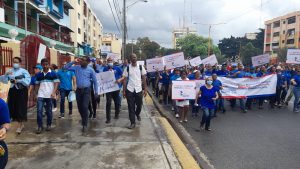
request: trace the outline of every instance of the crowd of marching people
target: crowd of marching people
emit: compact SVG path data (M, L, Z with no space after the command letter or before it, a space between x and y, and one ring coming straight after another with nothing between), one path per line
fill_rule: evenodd
M254 105L259 109L264 109L264 104L268 104L270 109L281 108L286 107L293 96L295 99L293 107L293 111L296 113L300 112L300 106L299 102L300 94L300 69L298 65L282 64L268 64L256 67L248 66L244 66L238 63L227 63L220 65L200 65L195 67L187 66L171 70L167 70L148 73L148 85L151 86L153 94L158 98L161 104L171 104L176 118L179 118L179 122L187 122L187 115L190 111L192 117L196 117L200 115L200 110L202 110L202 119L200 125L200 127L209 131L211 130L210 125L210 119L217 116L218 112L225 113L226 111L225 102L228 101L232 110L236 107L236 102L238 101L241 112L246 113L250 110L255 109ZM245 98L227 99L222 98L222 92L223 87L222 83L217 77L238 78L259 78L271 74L277 74L276 94L267 96L261 96ZM191 100L172 100L171 92L172 88L172 81L176 80L205 80L205 85L201 86L195 99Z

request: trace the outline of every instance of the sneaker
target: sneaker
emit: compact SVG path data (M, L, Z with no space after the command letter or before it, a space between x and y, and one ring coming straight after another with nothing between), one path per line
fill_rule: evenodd
M299 109L292 111L295 113L299 113L300 111Z
M137 116L137 120L140 121L141 121L141 117L139 116Z
M175 117L178 118L179 118L179 114L176 113Z
M53 108L52 111L52 112L56 112L57 110L57 108Z
M85 126L83 126L82 129L82 133L85 133L87 131L87 127Z
M39 126L36 132L36 134L41 134L43 129L40 127Z
M114 119L119 119L119 115L115 115Z
M51 131L52 127L51 129L51 126L47 126L46 129L46 131Z
M205 130L209 131L213 130L211 128L206 128Z
M174 111L175 110L173 106L171 110Z
M247 109L245 109L244 108L243 113L247 113Z
M110 120L106 120L106 122L104 123L109 124L110 122Z
M62 115L59 115L59 118L64 118L64 114L60 114Z

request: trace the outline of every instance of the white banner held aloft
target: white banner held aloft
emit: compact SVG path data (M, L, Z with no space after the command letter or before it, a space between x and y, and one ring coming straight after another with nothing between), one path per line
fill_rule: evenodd
M116 82L115 76L113 71L106 71L108 72L97 73L96 76L98 84L98 94L103 94L115 91L120 90L119 86Z
M119 54L113 53L107 53L107 58L111 58L114 62L118 62L119 59L121 59Z
M268 54L262 54L264 55L260 55L252 57L251 58L253 67L254 66L258 66L266 64L270 62L270 55Z
M190 65L193 66L199 66L202 62L200 56L198 56L194 58L189 60Z
M270 75L258 78L233 78L219 77L218 79L222 82L223 88L221 91L223 99L224 98L242 98L251 97L264 96L271 95L276 93L277 75L273 74L274 75Z
M179 67L181 67L185 66L185 64L184 53L182 52L178 53L172 54L171 55L167 55L163 57L164 59L164 63L166 67L166 69L171 69Z
M189 99L187 100L195 99L196 95L195 88L196 90L196 85L195 81L172 81L172 99L175 100L184 100Z
M289 63L300 64L300 49L288 49L287 54L287 59L286 63Z
M137 64L140 65L144 66L145 65L145 61L137 61Z
M39 50L38 54L37 63L41 63L41 61L44 57L45 59L46 51L46 46L44 44L40 43L39 46Z
M162 56L161 58L157 58L149 59L146 60L147 72L151 72L162 71L164 70L164 64Z
M215 54L212 55L202 60L202 64L205 65L209 65L207 64L213 65L218 64L218 62Z

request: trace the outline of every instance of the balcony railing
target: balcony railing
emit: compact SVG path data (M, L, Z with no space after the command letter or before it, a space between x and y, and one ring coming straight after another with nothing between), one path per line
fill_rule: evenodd
M34 33L47 37L54 40L59 41L66 44L74 46L74 42L72 42L71 37L69 33L60 32L59 30L55 29L48 25L31 17L32 16L27 15L27 30ZM5 23L16 26L20 28L25 29L24 13L19 11L14 10L14 9L4 5L5 15ZM18 18L18 22L14 21L17 20L14 18Z

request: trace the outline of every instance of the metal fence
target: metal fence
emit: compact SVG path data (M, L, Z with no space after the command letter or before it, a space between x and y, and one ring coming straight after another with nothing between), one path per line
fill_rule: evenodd
M2 75L7 71L5 70L9 67L12 67L13 51L11 48L7 47L1 47L0 45L0 75Z

